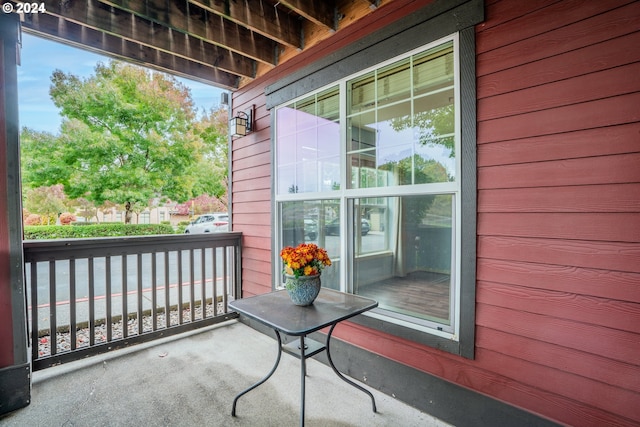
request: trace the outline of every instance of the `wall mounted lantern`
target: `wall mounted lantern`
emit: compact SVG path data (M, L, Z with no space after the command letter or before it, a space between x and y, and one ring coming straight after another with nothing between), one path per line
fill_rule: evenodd
M245 136L252 131L252 124L253 112L251 108L250 110L237 112L236 116L230 120L229 129L232 137Z

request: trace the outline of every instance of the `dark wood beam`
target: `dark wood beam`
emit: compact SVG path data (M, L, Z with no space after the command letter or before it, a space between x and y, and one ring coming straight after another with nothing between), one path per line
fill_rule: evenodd
M294 57L307 46L312 46L368 14L380 4L388 4L396 0L168 0L41 0L45 10L38 19L45 22L49 16L56 22L41 34L63 40L67 34L63 31L56 32L55 27L68 28L70 43L82 44L80 30L94 38L94 45L87 44L88 49L100 49L103 54L119 57L153 67L185 75L192 73L195 79L231 88L242 86ZM23 16L31 23L33 32L38 33L33 16ZM26 3L26 0L4 0L14 3ZM339 18L348 17L342 21L338 27Z
M231 90L237 89L239 82L238 76L220 70L212 66L208 66L181 58L153 48L130 41L122 39L117 36L98 31L61 18L47 14L30 14L25 16L22 26L25 31L40 36L45 35L57 41L93 51L108 56L129 61L163 71L189 78L219 87Z
M251 78L255 77L255 66L253 60L245 56L235 53L217 45L209 43L203 40L181 32L175 32L165 26L159 21L145 19L134 12L118 8L111 9L110 2L103 1L98 4L98 9L91 9L92 17L87 19L75 13L67 13L64 17L70 19L75 17L75 21L84 20L87 25L93 25L98 30L111 32L115 31L122 37L166 52L196 62L217 67L224 71L242 76ZM112 15L116 15L116 20L120 21L120 28L115 28L102 24L94 24L99 20L104 22ZM95 1L88 0L87 5ZM101 7L101 3L107 4Z
M279 3L316 24L331 30L335 30L335 12L335 1L333 0L314 1L302 0L281 0Z
M188 4L183 2L182 7L178 7L179 3L174 0L161 1L157 0L149 0L145 2L129 1L68 0L64 2L57 0L43 0L48 13L115 35L121 35L125 38L138 41L145 38L145 44L150 44L156 47L159 42L169 46L169 52L184 54L189 51L185 47L175 46L180 42L177 37L180 33L189 35L260 62L271 65L275 64L275 45L273 41L199 8L192 13L189 9ZM163 21L157 17L163 16L169 20Z
M196 5L215 14L223 17L279 43L290 47L302 49L302 25L300 20L288 13L283 13L269 3L262 0L219 1L211 0L188 0L191 4Z
M119 0L100 0L101 2L134 14L144 19L203 40L265 64L273 66L276 60L275 49L276 44L271 40L197 6L190 4L183 0L149 0L141 1Z

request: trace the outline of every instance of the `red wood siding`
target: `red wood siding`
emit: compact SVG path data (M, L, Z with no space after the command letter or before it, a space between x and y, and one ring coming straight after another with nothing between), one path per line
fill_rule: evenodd
M498 374L516 394L495 390L495 396L563 423L582 426L637 425L640 421L640 200L640 100L640 2L622 1L527 2L528 13L520 14L515 1L501 1L487 7L487 23L477 26L478 152L477 367Z
M581 426L640 425L640 48L640 1L537 0L486 1L486 21L476 27L478 116L478 214L476 330L476 359L469 360L350 323L336 329L335 336L379 354L563 424ZM233 144L233 229L244 232L244 294L267 292L271 289L270 188L270 120L265 109L264 88L276 79L409 12L420 2L397 0L385 14L373 15L292 61L234 95L234 104L240 109L255 103L258 113L259 131Z
M270 122L269 114L265 107L265 98L260 90L244 92L246 102L241 104L234 97L234 111L244 111L253 105L255 119L254 132L245 137L234 140L231 148L232 156L231 177L232 199L232 230L243 232L243 272L243 296L250 296L271 291L271 159Z

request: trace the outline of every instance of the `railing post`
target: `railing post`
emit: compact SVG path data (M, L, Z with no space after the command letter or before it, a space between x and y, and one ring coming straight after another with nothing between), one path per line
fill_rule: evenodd
M70 343L71 350L75 350L77 346L77 315L76 306L77 302L76 291L76 269L75 258L71 258L68 263L69 277L69 319ZM53 307L57 304L50 303Z
M51 355L55 355L57 351L57 346L56 333L57 329L56 294L56 287L57 283L56 278L56 273L55 260L49 259L49 282L50 286L49 293L49 316L50 346L50 351Z
M242 298L242 239L240 239L237 246L235 247L235 251L236 255L235 258L235 262L236 268L234 281L235 287L233 295L235 299Z
M128 269L127 255L128 254L124 253L121 258L122 273L121 296L121 305L122 313L121 311L122 331L122 339L128 338L128 282L128 277L127 273Z

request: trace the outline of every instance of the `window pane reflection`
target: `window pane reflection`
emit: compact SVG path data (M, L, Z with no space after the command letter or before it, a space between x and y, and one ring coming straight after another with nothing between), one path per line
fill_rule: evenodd
M282 247L290 246L294 247L302 243L311 242L326 249L333 264L322 271L322 286L334 289L340 289L339 277L340 261L340 241L341 231L339 213L339 200L302 201L280 202L281 220L280 226Z
M347 132L350 138L347 147L348 167L350 188L366 188L454 181L456 176L455 145L455 113L453 43L446 43L438 47L390 65L348 82L349 98Z
M278 179L277 194L316 192L336 190L340 188L340 161L339 98L337 88L333 88L291 104L277 110L276 121L276 151Z

